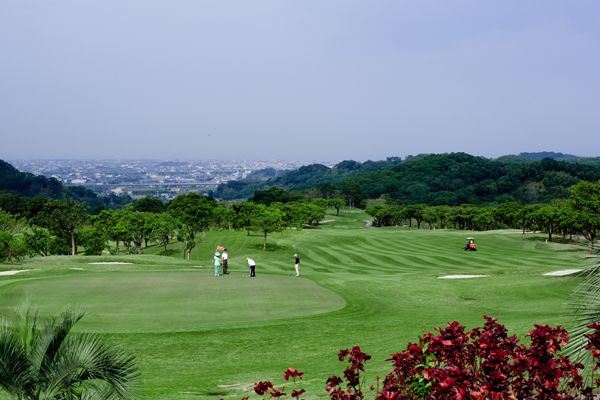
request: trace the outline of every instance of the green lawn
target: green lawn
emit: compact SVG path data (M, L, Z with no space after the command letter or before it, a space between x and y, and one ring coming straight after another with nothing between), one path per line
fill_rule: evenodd
M327 215L329 222L316 229L290 230L269 236L267 251L262 250L262 238L241 232L210 231L192 254L192 261L183 261L180 245L173 245L170 257L161 256L161 247L149 247L142 256L36 258L19 265L1 265L0 269L30 269L18 275L0 277L0 313L8 317L10 308L23 303L39 305L43 315L52 315L70 303L88 310L78 329L97 331L136 354L142 374L137 391L140 399L166 399L239 398L248 394L253 382L268 379L283 384L282 371L291 366L305 372L303 387L307 388L307 399L324 398L324 382L329 375L341 373L342 365L337 361L336 350L358 344L373 357L367 376L383 375L390 368L384 359L423 333L455 319L469 327L482 324L483 314L496 317L513 332L523 335L537 322L567 325L565 302L579 277L542 277L543 272L588 266L585 248L567 244L545 243L545 237L513 231L473 232L365 227L366 213L345 211L341 216ZM218 243L230 249L230 276L212 277L212 253ZM442 280L437 277L449 274L484 274L490 277L464 280ZM462 251L467 236L475 236L480 251L471 253ZM293 277L293 252L301 254L301 278ZM256 278L247 277L247 255L257 261ZM100 261L118 261L132 264L89 264Z

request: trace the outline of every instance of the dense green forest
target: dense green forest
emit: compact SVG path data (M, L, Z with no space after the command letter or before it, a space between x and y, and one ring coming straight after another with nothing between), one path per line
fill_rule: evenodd
M215 193L217 197L226 199L250 197L254 193L278 186L289 191L302 191L316 197L343 197L349 203L360 206L368 199L384 197L405 204L451 205L498 203L505 201L514 201L524 204L543 203L569 197L569 187L581 180L594 181L600 179L600 158L579 158L558 153L524 153L518 156L506 156L494 160L462 153L411 156L401 161L397 158L378 163L345 161L331 168L320 165L310 165L274 178L260 181L235 181L219 187ZM543 156L549 156L570 161L560 161Z
M315 186L334 183L353 176L363 173L379 171L396 165L400 162L400 158L396 157L390 157L383 161L367 161L362 163L357 161L347 160L341 162L330 168L321 164L314 164L303 166L296 170L277 173L270 171L271 175L263 173L253 174L242 180L232 181L219 185L214 195L219 198L231 200L236 199L246 199L253 195L256 191L266 189L270 187L279 187L287 189L304 189Z

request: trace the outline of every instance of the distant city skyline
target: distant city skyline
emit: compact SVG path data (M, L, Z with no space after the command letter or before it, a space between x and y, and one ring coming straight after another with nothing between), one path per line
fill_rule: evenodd
M352 0L306 1L182 0L174 3L162 0L142 0L89 2L32 0L0 3L0 160L64 159L183 160L382 160L387 157L437 153L460 152L491 158L524 152L553 151L589 158L600 155L600 119L596 108L600 101L600 27L597 23L600 3L593 0L569 1L465 0L384 0L373 2Z

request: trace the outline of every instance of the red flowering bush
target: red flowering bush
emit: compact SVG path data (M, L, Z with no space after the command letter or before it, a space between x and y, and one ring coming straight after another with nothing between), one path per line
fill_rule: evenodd
M483 327L465 331L465 327L456 322L449 323L445 328L436 328L437 333L427 333L420 338L418 343L409 343L404 351L390 355L393 370L384 377L381 389L370 387L374 400L413 400L420 399L443 400L491 400L510 399L571 400L594 399L594 388L600 387L600 377L593 380L594 387L584 387L581 373L583 366L560 354L560 350L568 343L568 333L560 325L554 328L543 324L536 325L527 335L530 339L529 347L520 343L515 335L509 336L506 328L488 316ZM364 383L361 379L361 373L365 371L365 364L371 357L356 346L351 349L340 350L338 357L340 361L348 361L342 377L332 376L326 380L326 390L330 400L359 400L365 398ZM592 352L595 373L600 369L600 323L594 323L588 326L593 332L585 336L588 340L587 350ZM270 382L259 382L254 389L259 396L268 394L271 398L285 396L284 389L276 390ZM302 379L303 374L289 367L284 374L285 381L290 377ZM304 389L292 391L292 397L297 398L304 393Z

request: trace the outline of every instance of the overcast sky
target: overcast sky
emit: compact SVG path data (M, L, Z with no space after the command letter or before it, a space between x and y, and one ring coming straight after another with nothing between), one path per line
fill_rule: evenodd
M556 151L584 156L600 156L600 2L595 0L560 1L540 0L421 0L407 1L297 0L213 0L76 0L0 1L0 159L61 158L251 159L326 160L378 160L390 156L461 151L491 157L528 151Z

